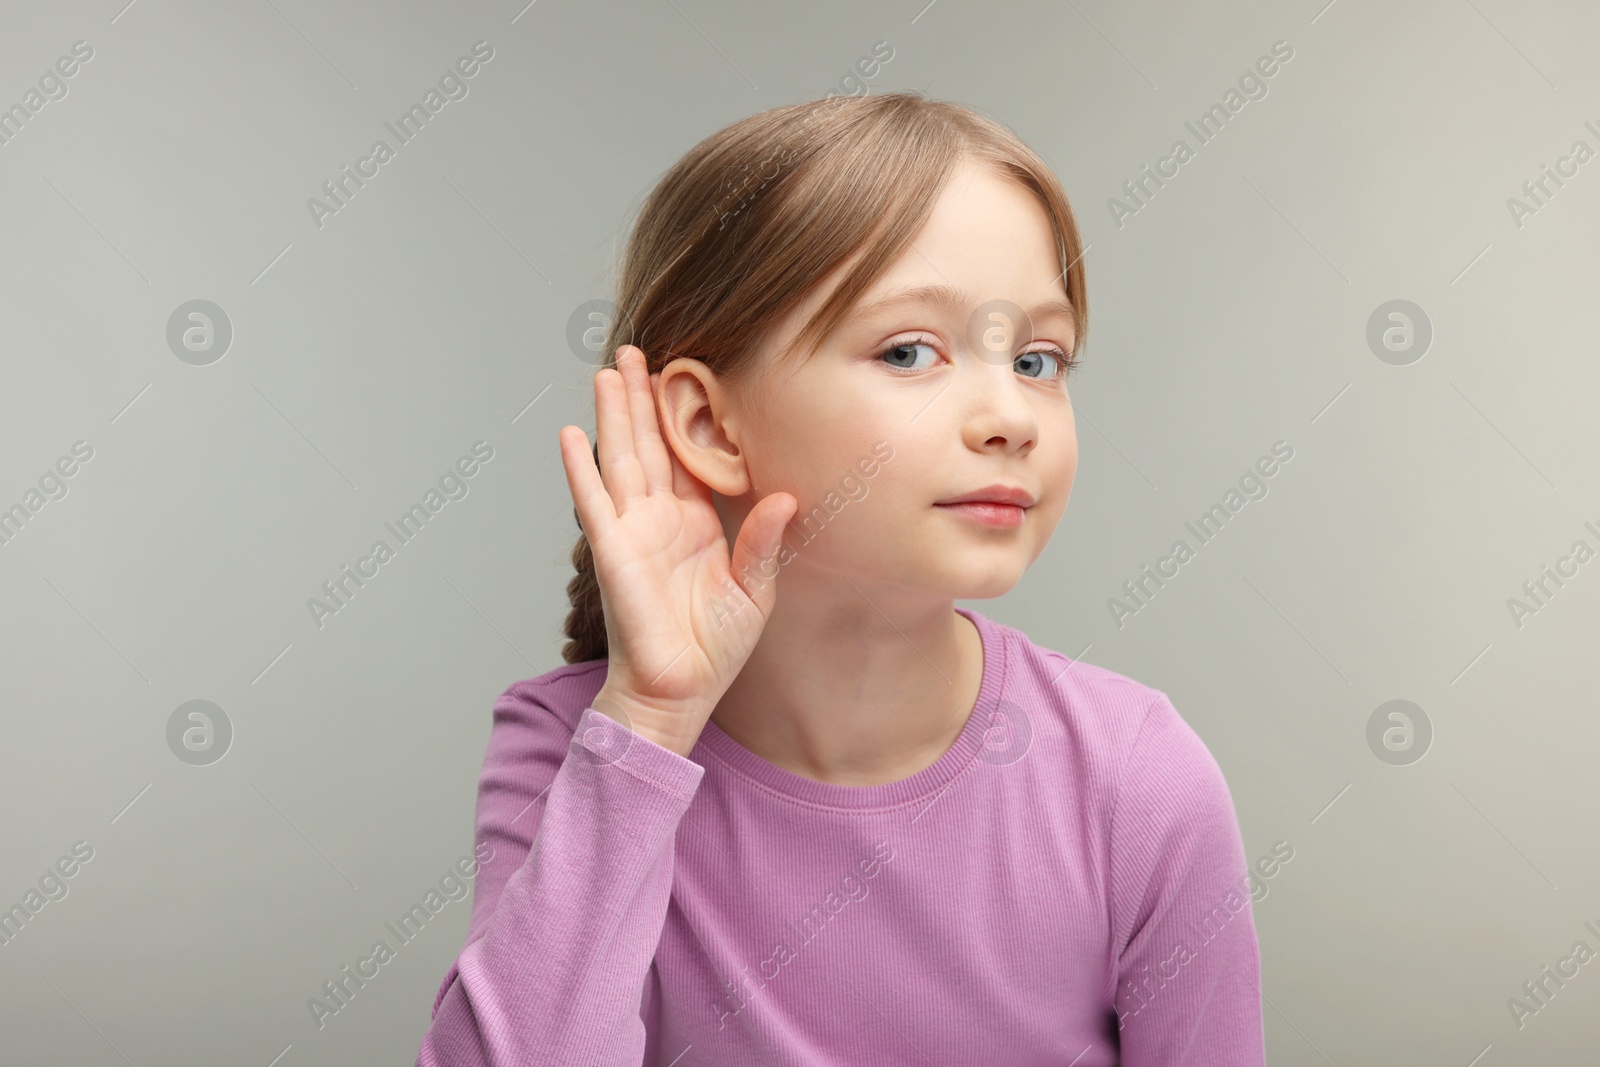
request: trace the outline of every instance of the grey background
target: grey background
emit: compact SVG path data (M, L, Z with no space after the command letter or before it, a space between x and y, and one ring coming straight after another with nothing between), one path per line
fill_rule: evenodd
M1594 1061L1600 1029L1600 963L1591 963L1519 1031L1505 1002L1600 923L1595 704L1600 562L1590 562L1519 628L1506 601L1600 522L1594 309L1600 159L1589 163L1519 228L1506 201L1600 122L1599 13L1577 2L1117 4L827 3L395 4L108 2L5 6L0 31L0 107L14 104L79 39L95 54L0 153L1 508L15 504L78 439L95 454L0 553L0 902L9 908L79 839L95 854L0 956L0 1030L7 1064L411 1063L471 904L454 901L320 1031L305 1003L472 848L473 801L496 693L557 665L575 525L555 442L561 424L593 425L591 370L564 342L572 309L610 293L612 254L652 182L701 136L764 107L823 96L881 39L895 50L867 91L913 87L979 107L1012 127L1060 173L1090 245L1091 340L1074 388L1082 457L1071 505L1050 547L1012 593L966 604L1052 647L1165 689L1225 769L1251 858L1286 840L1296 852L1256 906L1270 1063L1574 1064ZM480 439L496 450L469 487L319 630L305 604ZM1120 629L1106 604L1279 439L1295 449L1270 486ZM431 123L319 230L304 205L481 38L496 54ZM1120 228L1106 204L1281 39L1295 54L1216 138ZM194 698L223 707L235 734L220 762L191 767L167 747L168 717ZM1391 366L1366 345L1368 316L1392 298L1422 306L1435 336L1421 361ZM1365 740L1373 709L1400 697L1424 708L1435 736L1419 763L1388 765ZM167 347L168 317L195 298L217 303L235 331L222 360L193 367Z

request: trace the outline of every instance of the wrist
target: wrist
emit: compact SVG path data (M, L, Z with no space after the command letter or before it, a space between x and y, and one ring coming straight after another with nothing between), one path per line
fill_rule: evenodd
M629 692L603 686L591 703L591 707L629 729L636 734L685 757L693 747L708 715L700 716L693 711L662 708Z

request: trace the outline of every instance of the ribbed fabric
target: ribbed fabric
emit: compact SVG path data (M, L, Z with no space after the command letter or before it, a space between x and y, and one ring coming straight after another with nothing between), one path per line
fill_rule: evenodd
M497 701L477 799L477 842L494 850L479 868L467 942L440 985L418 1067L818 1065L1068 1067L1263 1067L1258 953L1242 842L1229 790L1215 759L1161 691L1033 644L1022 632L958 607L979 628L985 659L976 708L953 745L927 769L895 783L857 787L817 782L762 760L709 721L687 759L634 733L589 706L606 677L606 660L569 665L511 686Z

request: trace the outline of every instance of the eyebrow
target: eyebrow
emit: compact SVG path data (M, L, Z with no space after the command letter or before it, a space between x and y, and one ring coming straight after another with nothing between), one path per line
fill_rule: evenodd
M929 284L896 289L857 309L856 314L864 316L911 304L928 303L953 308L975 305L978 301L966 292L945 284ZM1070 303L1060 299L1051 299L1041 302L1025 312L1031 319L1052 315L1063 315L1077 328L1077 313Z

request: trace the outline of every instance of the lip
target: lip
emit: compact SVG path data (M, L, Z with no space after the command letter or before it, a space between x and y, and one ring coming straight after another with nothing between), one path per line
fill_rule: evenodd
M944 503L935 505L945 510L961 515L966 518L988 526L1012 529L1019 527L1023 524L1027 511L1023 506L985 501L971 501L956 503Z
M1006 505L1025 509L1033 506L1036 502L1034 496L1021 488L995 484L971 492L936 502L938 505L973 504L987 504Z

